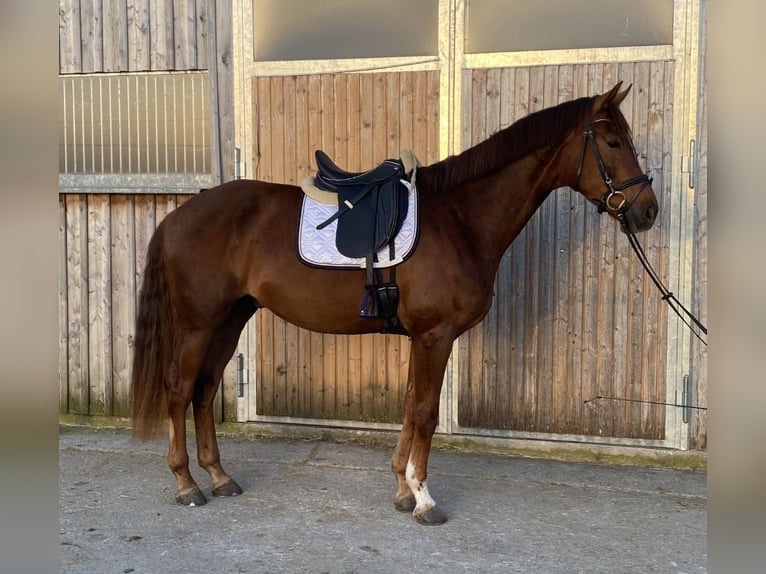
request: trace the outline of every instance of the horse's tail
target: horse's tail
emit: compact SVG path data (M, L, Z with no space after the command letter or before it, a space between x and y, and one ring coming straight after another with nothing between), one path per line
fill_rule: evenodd
M142 286L140 292L133 353L133 363L130 393L133 417L133 438L146 440L157 436L160 425L167 411L164 383L173 358L172 353L175 347L177 327L175 310L167 279L162 246L162 234L163 226L160 226L150 240Z

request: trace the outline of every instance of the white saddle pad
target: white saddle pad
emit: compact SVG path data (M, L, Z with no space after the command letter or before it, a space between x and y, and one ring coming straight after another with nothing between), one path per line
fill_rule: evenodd
M338 211L338 205L322 203L304 194L300 217L298 249L299 257L308 264L313 266L343 268L366 268L365 258L349 258L338 252L335 240L337 220L320 230L316 227ZM417 237L417 196L416 189L409 182L402 180L409 190L408 198L409 202L407 216L394 242L394 258L391 259L388 245L378 252L374 267L379 268L389 267L403 262L411 253L415 245Z

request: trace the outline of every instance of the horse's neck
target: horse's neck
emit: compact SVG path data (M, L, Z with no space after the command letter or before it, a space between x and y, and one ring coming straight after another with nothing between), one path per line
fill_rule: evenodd
M483 178L461 187L456 194L456 207L463 216L462 219L467 233L482 256L498 262L510 244L523 228L553 189L559 186L555 150L550 149L536 152L502 169L489 174Z

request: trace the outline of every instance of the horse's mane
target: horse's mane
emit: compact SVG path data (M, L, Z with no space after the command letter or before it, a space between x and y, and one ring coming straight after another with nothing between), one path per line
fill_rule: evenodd
M469 181L483 177L516 161L539 149L560 143L569 131L578 126L582 125L591 109L593 97L583 97L532 113L507 127L495 133L487 139L455 156L451 156L437 163L419 168L417 174L420 191L429 190L439 192L459 186Z

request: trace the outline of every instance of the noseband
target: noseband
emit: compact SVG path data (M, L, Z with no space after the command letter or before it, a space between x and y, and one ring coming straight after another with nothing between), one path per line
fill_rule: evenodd
M592 126L597 123L611 121L609 118L598 118L590 121L585 127L583 134L583 142L581 155L577 172L577 181L579 182L583 167L588 141L590 143L601 177L607 188L606 192L598 200L598 212L612 211L618 220L622 221L624 215L644 189L652 183L653 179L644 174L629 179L615 185L608 173L594 137ZM629 201L623 190L640 183L644 183Z

